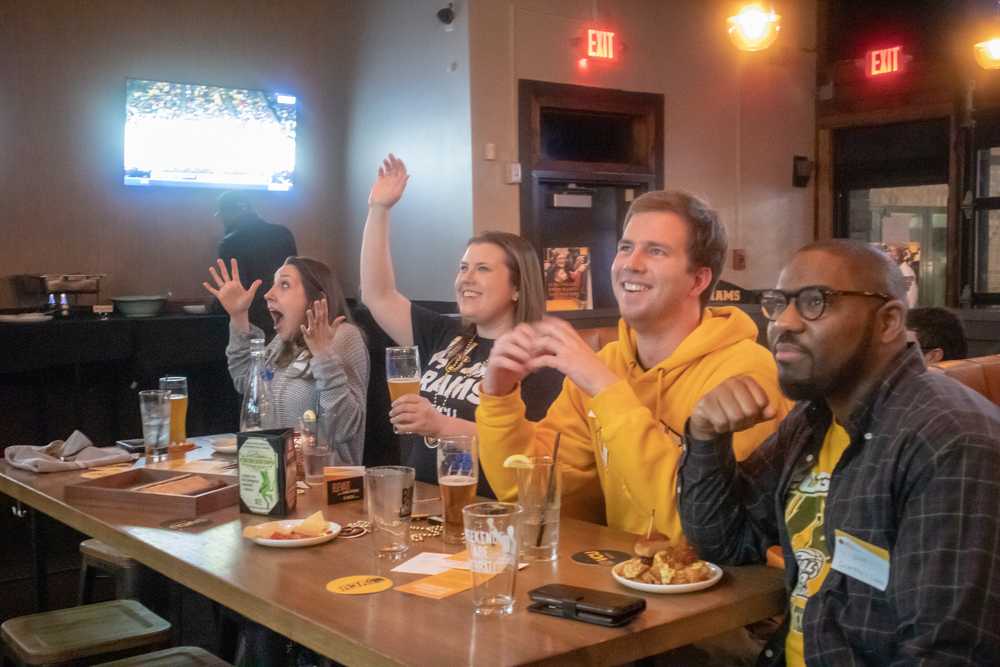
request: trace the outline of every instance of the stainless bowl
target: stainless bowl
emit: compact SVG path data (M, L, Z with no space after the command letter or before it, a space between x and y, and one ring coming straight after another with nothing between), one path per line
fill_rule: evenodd
M166 297L162 296L126 296L122 297L112 298L116 311L125 316L130 318L151 317L159 314L166 302Z

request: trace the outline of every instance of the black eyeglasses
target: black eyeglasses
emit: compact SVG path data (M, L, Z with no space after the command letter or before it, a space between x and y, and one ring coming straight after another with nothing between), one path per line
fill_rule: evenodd
M785 310L790 302L794 300L796 309L802 318L809 321L816 320L822 316L831 298L837 296L851 296L874 297L889 302L893 297L882 293L866 291L836 290L820 286L807 286L795 291L786 291L774 289L764 290L760 293L760 303L763 314L769 320L773 321L778 319Z

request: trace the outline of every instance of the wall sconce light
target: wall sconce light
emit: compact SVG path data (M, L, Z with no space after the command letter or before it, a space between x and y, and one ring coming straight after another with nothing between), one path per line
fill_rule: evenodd
M794 187L802 188L807 187L813 170L814 164L808 157L797 155L793 157L793 165L792 182Z
M1000 0L997 1L994 6L993 17L990 24L990 31L986 33L987 39L974 44L974 53L977 64L985 70L1000 69Z
M729 25L728 32L730 38L738 49L745 51L758 51L768 48L777 38L780 28L781 16L776 13L773 8L767 10L760 4L754 3L746 5L735 15L726 19Z

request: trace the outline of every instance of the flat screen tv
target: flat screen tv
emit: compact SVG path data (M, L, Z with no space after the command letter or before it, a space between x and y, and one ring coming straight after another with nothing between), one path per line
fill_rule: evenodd
M124 184L132 186L176 186L245 189L290 190L294 180L296 137L296 97L263 91L194 84L128 79L126 89L126 119L124 133Z

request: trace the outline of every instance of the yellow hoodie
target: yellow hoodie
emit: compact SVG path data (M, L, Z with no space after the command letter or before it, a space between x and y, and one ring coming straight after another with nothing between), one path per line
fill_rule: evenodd
M476 417L480 446L481 467L500 500L515 500L517 493L514 471L503 467L504 459L513 454L551 454L556 432L561 433L559 456L563 478L563 512L567 515L638 534L645 532L654 508L656 529L676 542L684 539L676 505L677 469L682 453L681 438L687 420L700 398L730 376L750 375L763 387L777 411L776 418L734 435L733 444L738 460L744 459L773 432L790 407L778 388L776 367L770 352L756 343L757 327L750 317L735 307L707 308L700 324L667 359L644 371L637 359L635 332L621 319L619 323L619 340L604 347L597 355L621 380L591 398L568 378L541 423L527 421L519 389L505 396L481 395Z

